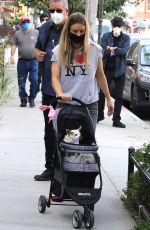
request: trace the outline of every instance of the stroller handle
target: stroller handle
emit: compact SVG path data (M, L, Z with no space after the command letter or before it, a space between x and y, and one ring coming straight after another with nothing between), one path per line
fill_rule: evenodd
M85 106L86 106L86 104L80 100L74 97L72 97L72 101L75 101L79 103L80 105ZM54 103L55 99L56 101L61 100L63 99L61 97L57 97L53 99L52 99Z

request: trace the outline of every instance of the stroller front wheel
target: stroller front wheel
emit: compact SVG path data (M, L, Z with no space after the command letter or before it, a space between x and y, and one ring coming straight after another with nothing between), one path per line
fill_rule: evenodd
M72 224L75 229L77 229L81 228L82 224L82 215L80 211L79 210L75 210L73 213L72 218Z
M87 229L91 229L94 225L94 215L92 210L88 209L84 211L84 217L83 215L84 224Z
M46 209L47 204L47 200L45 196L43 195L42 194L39 198L38 207L38 209L40 213L44 213Z

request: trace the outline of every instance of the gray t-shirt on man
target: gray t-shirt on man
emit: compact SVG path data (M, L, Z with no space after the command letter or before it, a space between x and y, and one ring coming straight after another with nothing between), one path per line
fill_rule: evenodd
M37 40L39 32L38 30L32 29L27 33L24 33L21 28L20 30L16 32L13 38L13 44L15 44L18 48L18 58L23 58L28 60L29 58L29 60L36 57L35 54L34 50L36 42L37 42Z

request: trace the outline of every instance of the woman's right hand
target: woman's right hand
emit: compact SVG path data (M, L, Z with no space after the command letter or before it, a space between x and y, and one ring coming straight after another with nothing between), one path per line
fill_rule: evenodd
M63 99L61 100L68 101L72 100L72 96L68 93L63 93L59 95L57 95Z
M110 116L114 113L114 103L111 98L111 96L108 100L107 98L107 109L108 107L107 115Z

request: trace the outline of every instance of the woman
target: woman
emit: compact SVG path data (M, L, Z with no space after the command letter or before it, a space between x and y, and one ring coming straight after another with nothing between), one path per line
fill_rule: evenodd
M114 107L111 99L106 80L103 70L101 49L100 46L93 42L89 38L89 26L87 21L85 17L82 13L77 12L70 15L67 21L61 34L59 45L53 49L52 64L52 85L57 95L65 101L71 101L73 97L77 98L84 102L87 106L89 110L91 117L93 121L94 127L96 129L97 118L98 112L98 99L99 87L101 88L106 98L107 102L108 112L107 111L108 116L112 115Z

